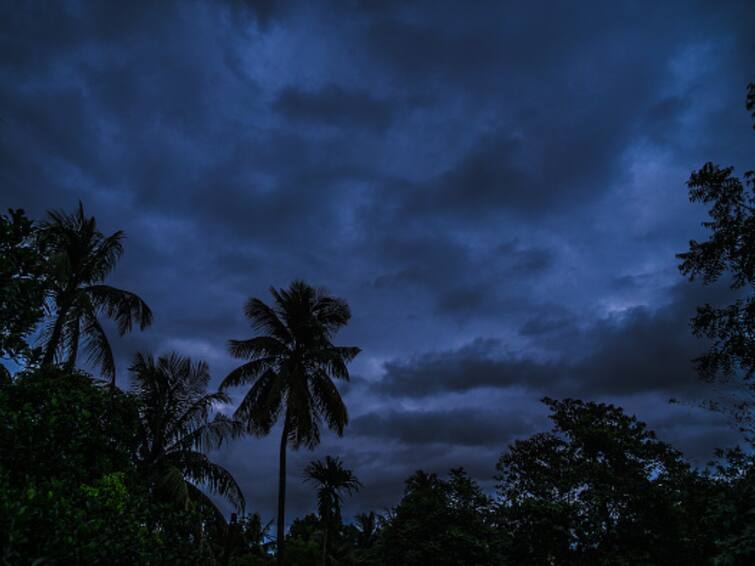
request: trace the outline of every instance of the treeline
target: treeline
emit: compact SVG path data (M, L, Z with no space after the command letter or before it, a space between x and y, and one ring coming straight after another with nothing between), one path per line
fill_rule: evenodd
M700 471L635 418L610 404L546 398L554 428L508 446L497 463L495 493L486 493L459 467L443 477L419 471L408 478L400 502L387 512L362 514L344 521L341 503L360 490L359 473L332 456L311 462L304 470L318 513L295 519L286 530L286 452L319 445L322 426L342 435L349 415L336 383L349 378L348 363L359 354L359 348L334 344L335 336L351 317L347 303L299 280L282 289L271 289L271 303L252 297L243 308L253 336L229 341L229 352L242 363L222 380L219 391L208 391L210 373L206 363L175 354L136 353L129 368L130 388L117 388L115 359L103 321L109 318L120 335L152 324L152 310L137 294L106 283L123 251L121 231L105 236L81 205L71 214L53 212L37 223L16 209L0 217L0 355L7 363L0 366L0 561L4 564L82 564L353 565L549 565L686 564L742 565L755 563L755 458L750 450L718 451L715 463ZM691 243L687 252L679 255L683 275L709 283L729 275L737 298L728 307L701 306L691 323L694 334L710 339L710 350L695 361L701 377L738 386L745 395L710 407L728 412L743 430L752 433L755 362L755 172L738 179L731 169L706 163L688 182L691 200L709 205L709 240ZM268 435L278 424L280 432L277 525L273 540L272 525L246 507L245 496L230 471L209 459L211 451L243 435ZM230 417L221 411L230 387L245 387L245 395ZM211 497L224 497L236 510L228 520ZM100 378L94 378L78 369L82 357ZM748 108L755 113L755 85L749 85Z
M286 564L458 565L555 564L751 564L755 553L755 463L740 450L729 451L714 468L698 472L680 454L616 406L570 400L548 401L554 429L514 443L498 461L496 494L488 495L459 467L443 477L418 471L407 479L403 498L388 514L365 513L345 522L340 515L341 499L359 488L357 477L334 458L314 463L305 470L314 483L318 513L293 520L286 539ZM137 390L128 393L106 387L77 371L50 368L26 371L0 385L0 545L3 564L199 564L256 565L275 564L275 546L268 524L256 513L234 515L229 523L197 487L214 486L240 504L244 499L229 474L210 463L204 452L195 449L194 435L212 436L201 410L194 411L194 426L180 424L207 396L199 393L206 377L186 360L170 356L161 360L177 383L147 383L141 373ZM174 399L186 403L182 409L159 412L160 387L185 388ZM179 437L169 434L175 427L183 429ZM142 369L154 369L148 359Z

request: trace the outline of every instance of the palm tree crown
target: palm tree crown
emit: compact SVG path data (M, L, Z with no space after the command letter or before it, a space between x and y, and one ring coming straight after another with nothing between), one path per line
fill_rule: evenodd
M305 481L316 484L318 492L318 512L322 520L328 524L338 524L341 520L341 508L344 493L350 495L359 490L361 484L352 471L345 468L341 460L327 455L324 462L317 460L310 463L305 469Z
M283 418L280 451L277 543L279 563L283 563L285 539L285 457L288 441L296 448L303 445L312 448L319 442L321 422L341 436L348 421L347 410L333 379L349 380L347 365L359 352L359 348L335 346L332 342L334 334L349 321L351 315L348 305L342 300L328 295L324 290L317 290L301 281L295 281L286 289L270 288L275 302L273 307L254 297L246 303L245 313L258 335L246 340L230 340L231 355L248 360L228 375L221 385L221 389L251 383L251 387L235 412L235 416L246 424L250 432L260 435L267 434L282 414Z
M130 369L133 377L132 390L139 401L140 413L139 463L146 473L151 476L157 488L185 502L192 500L215 507L198 486L203 486L225 497L239 509L244 508L244 498L240 488L228 470L212 462L205 453L220 446L225 439L238 437L243 431L241 424L218 413L212 420L209 415L217 404L230 401L223 392L205 393L210 378L207 364L203 362L192 363L191 359L173 354L158 358L137 354Z
M328 542L335 528L341 524L341 507L344 492L350 494L359 489L361 484L351 470L345 469L340 459L327 456L324 462L317 460L310 463L305 469L305 480L314 483L318 486L318 511L321 520L323 537L322 542L322 557L321 562L322 566L326 566L329 560L328 549Z
M80 339L84 338L89 362L100 367L105 377L115 380L115 366L113 354L107 337L98 317L104 314L115 321L121 335L131 330L135 322L142 330L152 323L152 313L144 301L136 294L104 284L104 280L114 268L123 251L122 242L123 234L120 230L106 237L97 228L95 218L86 216L80 202L77 211L71 215L54 211L48 212L49 220L42 225L42 237L50 252L48 309L55 314L45 332L46 340L43 364L51 364L57 359L72 367L76 364Z
M221 384L222 389L254 382L236 411L236 416L248 424L250 432L263 435L269 433L281 413L285 413L284 423L288 438L296 448L304 445L310 448L318 444L320 437L320 424L323 420L340 435L348 421L347 410L332 379L350 380L346 364L360 352L359 348L334 346L331 338L351 318L349 307L343 300L335 298L300 281L296 281L287 289L270 288L276 304L273 308L256 298L249 299L244 310L254 329L262 334L247 340L230 340L230 351L233 356L249 360L229 374Z

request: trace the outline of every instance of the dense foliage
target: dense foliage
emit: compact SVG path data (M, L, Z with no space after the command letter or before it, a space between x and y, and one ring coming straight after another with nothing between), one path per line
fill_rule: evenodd
M476 483L461 469L452 470L448 482L434 475L418 471L407 480L404 497L385 522L375 544L374 561L379 564L398 564L417 565L426 564L451 565L463 563L470 564L492 564L492 527L489 515L492 503L480 490Z
M614 406L570 400L561 401L545 400L553 412L554 430L514 443L498 464L498 491L502 501L500 521L509 532L511 553L525 563L554 561L559 564L670 564L679 559L686 564L695 564L697 557L705 555L701 536L688 521L689 501L695 487L695 476L678 452L659 440L639 422Z
M448 479L420 471L408 478L403 499L386 515L364 514L348 525L341 519L339 494L355 489L354 476L336 460L311 467L320 496L320 513L294 520L288 533L287 564L387 564L750 564L755 558L755 464L742 450L723 454L716 466L703 473L691 469L674 449L659 440L641 423L610 404L546 400L552 411L554 430L514 443L499 461L496 496L489 496L461 469L451 470ZM255 513L226 524L218 522L214 509L199 500L164 498L143 466L143 400L137 395L112 391L82 373L44 369L23 373L0 386L0 556L5 564L26 563L37 558L60 564L211 564L264 565L273 561L269 526ZM322 553L327 535L327 554Z
M45 270L46 255L38 227L28 218L22 210L9 210L7 215L0 215L0 321L0 358L8 358L18 360L31 357L32 350L26 340L44 315L44 302L47 285Z
M24 564L38 559L51 564L193 564L204 529L198 527L206 520L201 509L174 505L155 499L137 469L135 456L138 443L138 413L136 400L129 395L109 391L86 375L61 370L43 369L22 374L0 388L0 489L0 564Z

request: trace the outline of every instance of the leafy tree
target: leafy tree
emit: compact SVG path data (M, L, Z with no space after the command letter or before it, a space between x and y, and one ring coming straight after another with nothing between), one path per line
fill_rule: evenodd
M347 410L333 379L349 380L347 363L359 353L359 348L336 346L331 342L335 333L347 323L351 315L347 303L300 281L294 281L288 289L270 289L276 306L269 306L259 299L253 298L246 303L245 313L258 335L246 340L230 340L230 353L236 357L249 360L228 374L221 385L222 389L252 383L251 387L235 412L235 416L246 424L250 433L267 435L281 415L283 422L280 446L279 484L277 529L277 550L279 563L283 564L285 553L285 502L286 450L289 443L296 449L302 446L311 448L319 443L322 421L340 436L348 420Z
M433 564L438 566L464 564L484 565L492 563L492 531L488 520L491 501L482 493L479 486L461 468L452 470L448 482L419 470L406 481L405 496L387 519L371 554L371 561L378 564L401 564L407 566Z
M324 566L328 563L328 539L341 524L341 507L344 493L351 494L359 490L361 484L351 470L346 469L340 459L326 456L324 462L317 460L310 463L305 469L305 480L315 484L317 488L318 502L318 511L323 530L322 557L321 561Z
M114 268L123 250L122 245L123 233L119 231L106 237L98 229L94 217L87 217L80 202L78 209L71 215L55 211L48 212L49 219L41 226L42 238L49 251L49 268L47 274L49 285L49 306L54 315L47 329L43 365L51 365L56 359L64 362L69 369L75 367L81 338L89 355L89 361L99 366L104 377L110 378L113 386L115 382L115 364L110 344L98 317L103 314L116 321L121 336L131 330L135 322L142 330L151 324L153 314L145 302L136 294L102 283Z
M99 384L86 375L57 368L45 368L21 373L0 389L0 464L9 474L8 479L12 484L23 485L28 477L51 478L80 483L128 468L131 464L136 446L137 406L133 399L117 390L113 396L106 395Z
M141 400L134 395L111 389L83 374L54 367L44 367L18 374L13 380L0 385L0 488L0 564L32 563L36 559L45 559L44 564L213 564L222 556L226 539L226 527L217 522L217 512L206 505L155 496L154 475L141 458L144 441L144 411L140 410ZM180 405L185 399L174 395L173 400ZM202 430L201 417L193 430Z
M25 214L23 210L9 210L7 215L0 215L0 357L16 360L33 358L34 354L28 345L27 339L44 315L44 302L46 290L46 279L44 273L46 265L46 255L39 234L39 229Z
M755 456L746 454L740 448L727 451L717 450L718 461L713 464L714 468L708 478L706 494L705 522L715 533L715 547L713 563L719 566L743 566L755 563Z
M734 290L744 291L744 296L725 308L715 308L708 304L698 308L692 323L694 335L710 338L712 342L709 352L695 360L700 375L708 381L720 376L727 378L741 371L745 378L752 378L755 373L755 171L746 171L743 181L734 176L732 167L722 168L710 162L692 174L688 182L690 201L711 205L708 214L711 219L702 225L711 232L709 239L701 243L691 239L688 251L677 255L681 262L679 268L690 280L701 279L706 284L717 281L725 273L731 274L730 286ZM747 108L755 114L755 82L748 86Z
M516 441L498 462L499 528L504 531L500 536L508 541L507 556L520 563L543 564L702 564L705 542L704 537L687 522L684 510L695 476L676 450L658 440L645 425L613 405L573 400L556 401L545 399L552 412L554 431L537 434L526 440Z
M224 496L238 508L243 509L244 499L242 491L229 471L209 459L205 452L219 447L225 440L238 437L243 431L241 424L220 414L210 420L210 414L217 404L229 402L228 396L224 392L206 393L210 377L207 364L203 362L192 363L191 358L181 357L175 353L157 358L137 354L130 369L134 382L133 391L138 402L140 419L138 455L140 468L151 478L156 491L185 503L190 500L197 501L211 509L216 507L199 487L204 486ZM217 510L217 517L222 520L222 514Z
M286 542L286 550L285 563L289 566L311 566L321 560L322 538L321 520L314 514L308 514L303 517L294 519L291 525L290 529Z
M44 368L18 374L13 380L0 386L0 557L1 564L28 564L38 559L47 564L197 564L195 525L199 519L195 514L174 506L158 505L151 498L135 467L134 455L138 442L138 413L135 399L118 391L109 392L85 375L56 368Z

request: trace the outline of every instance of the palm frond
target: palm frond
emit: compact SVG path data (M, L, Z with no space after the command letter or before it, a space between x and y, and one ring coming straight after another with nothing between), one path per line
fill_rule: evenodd
M283 407L285 392L285 385L280 376L271 370L268 370L257 379L235 411L234 417L245 424L249 432L258 435L268 434L276 421Z
M348 423L348 414L347 409L337 388L330 378L324 372L320 371L313 374L311 382L312 396L319 415L323 418L330 429L335 431L340 436L343 434L344 428Z
M288 329L275 311L262 301L256 298L252 298L245 304L245 314L247 318L252 324L255 331L262 331L279 340L284 343L289 343L292 337Z
M143 330L152 323L152 312L146 303L136 294L110 286L98 284L89 286L84 289L97 309L105 313L108 317L116 322L121 336L131 330L135 321L139 326L140 330Z
M184 476L196 485L206 486L212 492L224 497L238 509L243 510L245 506L245 500L241 488L228 470L221 466L210 461L206 455L193 451L179 451L171 454L170 459L177 467L183 471Z
M224 526L228 524L222 512L211 498L203 491L196 486L190 483L185 483L189 499L199 506L208 510L212 513L217 525Z
M137 352L129 369L133 380L139 384L139 387L145 387L154 380L153 375L156 370L155 359L151 354L146 354L139 352Z
M266 372L272 369L276 362L276 358L261 358L246 363L231 371L223 380L220 387L223 390L245 384L257 379Z
M243 435L245 431L244 424L239 421L229 418L221 414L217 414L212 421L199 426L190 432L180 436L178 439L170 448L184 450L194 449L204 451L209 451L219 448L225 440L234 439Z
M308 356L316 363L318 367L325 370L330 376L347 381L349 380L349 372L347 367L347 363L354 359L360 353L361 349L354 347L339 347L328 345L308 351Z
M83 330L85 337L85 349L87 353L87 359L90 364L100 367L103 376L110 379L114 384L115 376L115 363L113 353L109 342L104 330L94 315L91 312L84 315Z
M196 393L183 400L181 404L183 411L176 415L170 430L170 436L181 434L184 431L191 430L196 426L207 422L211 412L217 405L230 403L230 397L224 392L219 391L209 394L201 395L201 391ZM201 397L195 398L198 393Z
M314 312L315 316L320 324L327 329L327 334L330 337L338 330L347 324L351 317L350 309L345 301L339 298L327 296L323 296L318 301L315 307Z
M358 347L346 347L332 346L331 349L332 350L345 361L348 362L352 361L362 350Z
M82 270L87 276L86 282L91 282L102 281L112 272L123 253L123 249L122 240L124 236L123 231L118 231L107 237L103 237L100 233L90 234L92 249ZM91 228L94 229L94 223Z
M286 415L289 438L294 448L298 448L303 445L311 449L320 442L319 414L306 382L304 379L294 379L289 385L288 403L286 409Z
M284 355L288 350L285 344L277 338L273 336L257 336L247 340L229 340L229 350L232 356L239 358L249 359L260 358L273 358Z

